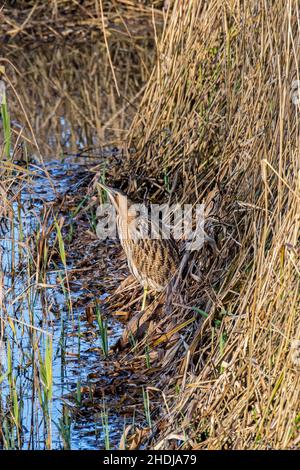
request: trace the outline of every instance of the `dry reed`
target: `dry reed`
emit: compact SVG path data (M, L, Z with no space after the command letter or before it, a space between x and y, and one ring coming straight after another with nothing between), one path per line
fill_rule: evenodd
M162 1L146 2L91 0L78 1L52 0L48 2L40 1L36 2L18 1L13 7L7 2L0 11L0 17L3 39L0 49L1 63L6 66L7 80L17 89L27 113L44 156L53 153L53 147L59 152L75 153L87 147L97 147L122 141L136 111L143 89L152 69L155 56L153 32L154 26L159 31L162 26L163 17L161 9ZM24 114L12 92L9 104L14 116L15 125L28 127L24 119Z
M96 78L101 75L98 55L92 56L86 70L94 65L97 71L81 83L80 90L68 91L72 83L77 84L76 70L89 55L72 48L69 56L58 57L62 49L57 49L51 61L44 51L35 53L35 68L30 68L27 54L20 55L24 85L42 80L43 86L34 88L39 97L25 103L29 110L57 92L56 101L46 118L46 124L58 115L62 97L71 114L75 109L74 126L88 128L84 139L92 130L89 143L94 145L94 129L102 143L112 136L105 132L116 121L119 139L135 114L129 133L128 148L136 148L122 163L122 180L137 198L146 193L154 201L206 202L209 219L208 230L216 241L219 253L214 255L205 249L193 255L194 263L201 269L201 283L187 278L181 287L185 305L177 305L170 319L161 312L147 339L137 345L129 361L142 368L153 386L150 392L151 423L154 439L143 433L139 437L150 447L167 449L182 441L182 448L282 449L299 447L299 346L300 334L299 274L300 174L299 145L299 103L294 81L299 79L299 6L294 0L278 0L267 4L264 0L230 1L176 0L170 4L165 25L153 36L151 8L147 16L147 39L126 40L134 50L124 61L121 45L112 60L120 93L135 102L135 97L143 95L138 111L133 113L118 98L103 34L106 24L97 10L97 27L92 20L89 29L79 21L75 26L77 37L100 33L105 61L105 90L109 89L102 101L93 94ZM38 33L50 42L68 28L65 22L58 30ZM31 111L35 129L43 133L38 112ZM108 125L98 121L103 108L112 118ZM15 35L30 36L32 30L20 27L20 21ZM137 2L117 2L132 11ZM33 19L41 5L29 9ZM51 79L56 67L55 76L63 74L61 82ZM158 392L160 397L151 405L151 395ZM156 46L156 64L152 70L155 54L148 50ZM150 351L145 365L145 343ZM13 55L22 49L10 46ZM140 84L149 78L144 92ZM103 2L104 17L109 2ZM53 135L62 132L53 125ZM26 82L26 67L31 80ZM20 94L28 95L21 85ZM6 25L8 36L13 34Z
M182 288L187 304L173 313L173 318L160 320L160 330L165 332L187 319L196 318L175 341L164 345L162 367L155 382L169 398L170 418L159 421L159 412L165 411L163 403L157 412L159 436L153 445L157 448L168 448L181 434L184 447L215 449L226 448L242 449L299 448L300 385L299 380L300 299L299 278L300 205L299 100L294 80L299 79L299 5L291 0L274 2L254 1L243 2L199 1L182 2L177 0L166 29L159 42L157 63L130 131L131 143L137 146L138 157L129 155L129 165L138 175L130 187L150 187L157 201L166 198L169 188L177 188L170 196L182 202L205 202L209 208L209 226L217 242L220 253L208 256L208 249L195 255L196 264L202 268L202 282L186 281ZM202 310L207 318L201 318ZM174 392L179 386L179 395Z

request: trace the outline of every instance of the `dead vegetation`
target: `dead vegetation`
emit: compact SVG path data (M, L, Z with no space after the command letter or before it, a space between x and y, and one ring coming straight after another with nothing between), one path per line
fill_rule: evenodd
M24 110L34 130L43 157L53 153L53 147L58 152L76 153L84 148L118 143L123 140L134 115L153 66L154 58L154 29L160 32L163 22L162 1L149 2L89 0L81 1L50 0L50 2L17 0L17 2L6 2L0 11L1 28L3 40L0 50L2 64L6 66L7 79L15 89L23 104L23 110L16 96L11 92L11 105L14 109L14 118L18 124L28 127L28 123L24 116ZM31 135L24 131L24 136L31 140Z
M167 396L178 383L181 391L170 406L171 424L161 431L155 442L156 448L168 446L170 436L184 431L189 438L187 445L200 449L231 448L296 448L299 444L299 366L294 359L293 341L299 339L299 224L300 220L299 179L299 107L293 100L293 81L299 77L299 11L296 3L279 1L266 6L265 2L231 2L226 6L217 1L176 3L159 47L158 61L131 129L130 137L137 143L139 158L132 157L131 163L139 174L137 188L143 187L143 180L149 178L162 186L156 198L166 196L166 181L171 189L176 180L176 197L181 201L206 201L212 190L216 192L219 205L214 208L214 232L220 253L203 269L203 282L197 283L188 281L183 288L187 301L185 307L172 315L172 321L178 324L194 318L172 347L164 344L163 372L158 380ZM203 322L191 307L198 307L209 315ZM197 255L197 265L204 266L203 252ZM165 319L162 330L166 333L169 320Z
M299 79L299 11L297 2L280 0L274 2L234 0L225 4L219 0L182 2L175 0L169 10L166 25L157 40L156 62L152 71L154 55L149 58L149 41L153 48L153 30L133 53L137 62L130 55L114 57L113 63L119 89L129 100L136 96L143 96L137 111L130 113L126 105L120 103L113 109L117 94L110 64L106 58L106 85L102 107L118 120L119 138L131 121L124 155L105 167L109 181L125 188L133 199L155 201L206 202L209 219L209 230L218 247L218 255L205 248L193 255L194 263L202 270L200 283L187 277L181 287L183 302L175 305L171 316L166 315L161 305L152 304L153 314L147 325L147 334L118 357L123 369L132 368L147 378L153 427L151 433L126 429L127 446L138 447L142 442L150 448L237 449L284 449L299 448L299 359L295 341L300 340L299 264L300 210L299 105L293 82ZM86 102L86 107L74 106L69 98L65 101L76 110L75 127L86 127L104 143L107 137L98 121L100 108L95 97L82 91L80 103ZM111 312L136 308L141 292L137 286L114 296L115 304L110 306ZM35 54L42 69L36 68L36 81L40 76L39 70L46 71L44 84L52 76L43 51ZM61 62L62 74L75 73L67 59ZM47 99L46 87L35 87L41 101ZM90 84L83 82L81 90L93 90L95 75ZM125 82L120 80L123 64L126 70ZM78 83L74 77L69 81L64 77L61 83ZM58 94L58 104L63 92L56 83ZM98 55L90 59L97 69ZM41 128L36 120L34 127L39 134ZM77 31L86 30L82 24L77 24ZM103 55L107 52L102 35ZM60 105L52 108L55 117ZM141 83L148 79L145 91ZM93 24L88 34L95 34ZM21 96L27 92L17 87ZM52 65L60 62L56 56Z

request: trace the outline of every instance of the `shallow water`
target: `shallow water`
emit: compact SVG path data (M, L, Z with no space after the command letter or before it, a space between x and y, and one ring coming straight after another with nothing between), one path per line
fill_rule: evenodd
M76 185L76 175L80 170L80 164L67 161L63 163L53 161L46 165L54 186L35 166L28 168L36 174L22 189L21 200L13 203L13 215L14 223L9 226L4 225L0 231L0 254L2 253L1 268L3 275L4 294L2 300L1 318L4 319L0 345L0 406L0 416L9 416L13 407L11 400L13 391L17 393L19 408L18 413L19 431L10 427L4 419L2 424L5 436L9 436L9 448L38 449L51 448L60 450L63 446L64 436L68 435L66 447L73 449L104 449L109 434L110 447L115 447L119 442L124 426L124 418L117 415L109 409L109 397L105 397L101 400L102 406L93 412L93 408L85 409L82 390L93 390L95 372L105 374L105 367L100 346L100 338L96 328L88 324L84 318L84 306L69 308L67 297L57 279L65 274L62 263L56 269L47 273L46 278L42 280L28 274L27 264L32 262L30 251L26 246L26 240L38 230L41 208L72 189L72 185ZM52 338L52 355L53 397L46 413L42 406L43 394L43 365L49 345L46 338ZM109 345L114 344L121 334L121 324L109 319ZM77 285L76 292L70 293L73 302L84 292ZM12 371L10 383L6 375L9 371L9 346L11 350ZM37 346L33 352L33 343ZM108 294L102 294L102 299Z

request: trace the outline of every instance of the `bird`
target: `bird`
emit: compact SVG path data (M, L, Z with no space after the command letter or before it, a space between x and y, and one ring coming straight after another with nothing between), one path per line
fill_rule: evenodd
M163 237L163 229L151 220L151 230L152 237L148 237L149 231L149 218L146 213L138 213L133 202L120 190L110 187L103 183L97 183L101 189L105 190L116 211L116 221L118 234L121 245L126 255L130 272L144 288L143 308L148 289L155 292L161 292L165 290L176 276L180 262L179 253L175 241L171 236L167 237Z

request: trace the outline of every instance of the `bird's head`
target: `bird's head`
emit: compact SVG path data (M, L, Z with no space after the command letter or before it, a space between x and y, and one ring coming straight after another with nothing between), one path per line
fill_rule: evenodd
M127 214L128 208L130 204L130 202L125 193L124 194L121 190L109 187L103 183L98 182L98 186L103 190L105 190L110 200L114 206L118 214L122 216L123 215Z
M126 230L126 233L119 233L119 236L123 238L138 239L147 236L148 230L148 224L147 211L145 206L133 203L121 190L109 187L104 184L99 182L98 187L103 190L105 190L119 217L125 224L122 230Z

